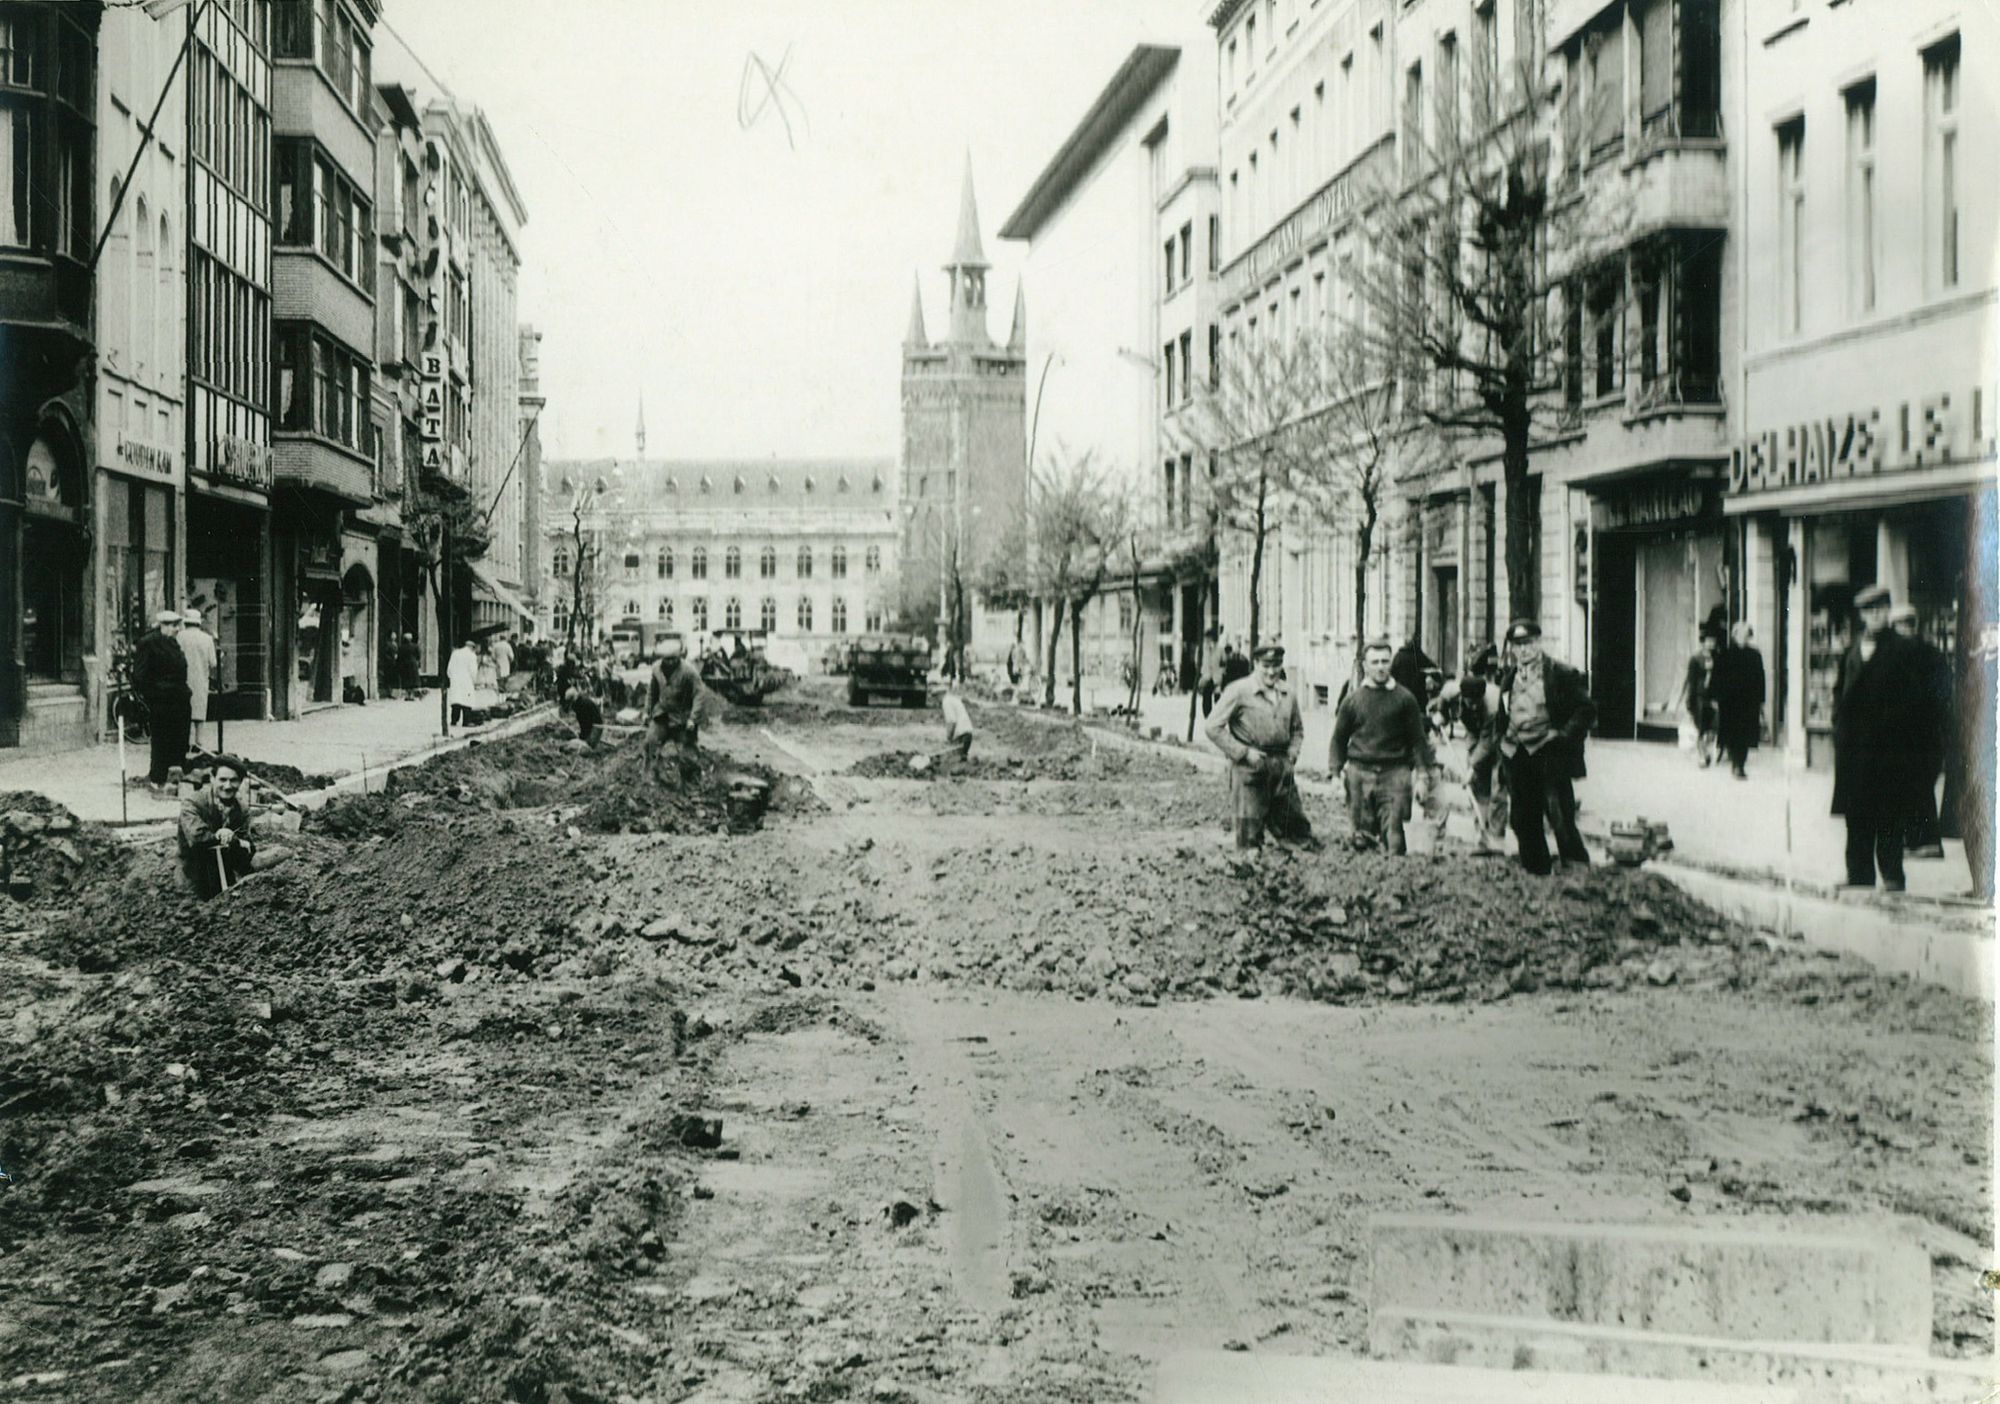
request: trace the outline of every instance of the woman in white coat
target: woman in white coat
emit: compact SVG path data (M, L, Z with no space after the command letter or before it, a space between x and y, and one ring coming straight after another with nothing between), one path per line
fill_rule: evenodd
M454 725L462 724L467 710L473 705L479 661L478 656L471 641L462 642L450 655L447 666L447 696L450 722Z

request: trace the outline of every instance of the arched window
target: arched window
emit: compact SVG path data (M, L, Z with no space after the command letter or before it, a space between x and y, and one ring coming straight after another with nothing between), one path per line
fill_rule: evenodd
M154 233L146 198L143 194L137 197L134 209L134 226L136 233L136 269L134 277L134 328L133 347L137 364L131 369L142 372L148 370L153 362L157 292L157 268L153 243Z
M674 573L674 555L670 548L663 546L658 549L656 560L656 574L659 579L671 579Z
M766 597L760 603L760 626L766 633L775 633L777 629L778 611L776 598Z
M665 624L671 625L673 617L673 608L671 598L661 598L658 602L656 611L658 620Z
M640 555L636 552L626 552L623 558L623 574L626 579L635 579L639 577L641 561Z
M742 561L740 548L732 544L725 550L724 567L724 574L726 579L735 579L740 578Z
M797 560L797 578L802 579L810 579L813 571L812 548L808 545L801 545L798 551Z
M809 475L803 479L803 489L805 493L810 494L815 490L814 479Z
M732 596L725 601L724 616L724 627L733 630L740 630L742 626L742 608L740 600L736 597Z
M626 619L637 620L640 616L640 606L637 599L627 599L624 604L623 613Z
M845 493L849 491L850 484L848 479L845 474L839 476L837 483L837 491L840 493Z
M707 554L704 547L697 546L691 550L690 565L690 576L694 579L707 579Z
M564 634L568 633L569 613L565 606L557 605L553 611L552 620L552 632L556 634Z
M883 619L881 609L879 605L871 603L866 609L865 618L865 629L869 634L881 632Z
M159 334L165 338L168 345L179 345L181 340L178 328L176 296L178 285L173 275L173 244L171 240L171 224L168 216L163 212L159 218L159 247L158 256L159 298L156 313L159 325ZM162 355L161 364L170 358Z
M836 579L842 579L846 577L847 571L847 554L844 545L836 544L831 551L831 576Z
M842 635L847 631L848 617L847 603L844 597L836 597L832 601L830 611L831 632Z
M798 599L797 612L797 622L800 632L811 633L813 626L813 610L811 598L803 595Z
M551 561L551 568L553 575L560 579L567 579L570 574L570 557L567 547L559 547L553 550Z
M706 597L695 597L690 602L689 615L692 628L697 632L705 632L708 627L708 601Z
M708 476L704 475L700 481L699 491L704 495L709 494L712 490L712 481Z
M761 549L759 559L759 577L765 579L775 578L777 569L777 554L775 547L767 545Z
M744 492L745 484L744 480L740 474L733 479L733 494L740 495Z
M881 550L879 546L872 545L866 548L864 560L865 572L870 575L878 574L881 568Z

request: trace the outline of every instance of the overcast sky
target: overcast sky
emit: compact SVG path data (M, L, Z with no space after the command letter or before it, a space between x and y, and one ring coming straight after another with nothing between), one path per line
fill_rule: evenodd
M520 316L543 329L544 450L550 457L630 453L637 400L644 393L649 457L896 455L900 350L914 272L921 272L932 333L942 324L943 262L952 247L962 162L970 150L991 277L988 297L996 336L1005 339L1020 249L997 238L997 228L1135 42L1159 35L1188 0L727 0L390 0L378 39L378 77L403 78L398 37L461 99L486 110L528 208Z

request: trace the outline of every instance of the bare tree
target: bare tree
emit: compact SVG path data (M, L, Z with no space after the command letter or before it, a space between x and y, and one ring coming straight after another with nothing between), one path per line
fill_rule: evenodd
M1218 533L1248 537L1250 560L1248 595L1250 647L1255 648L1261 635L1261 589L1269 538L1281 523L1297 455L1288 435L1295 420L1311 408L1314 396L1309 363L1312 348L1305 341L1268 337L1253 339L1233 338L1209 385L1197 390L1193 408L1175 433L1215 461L1209 501Z
M1363 254L1346 273L1360 305L1349 332L1363 342L1373 359L1396 369L1401 408L1462 448L1473 442L1498 445L1505 488L1504 548L1510 610L1515 617L1535 618L1539 605L1536 560L1540 500L1530 487L1531 449L1564 413L1547 332L1549 302L1571 270L1586 264L1619 237L1620 214L1630 208L1608 188L1595 199L1574 198L1566 173L1603 132L1612 99L1603 91L1584 97L1563 86L1551 62L1535 9L1522 23L1517 61L1503 64L1482 45L1473 45L1462 85L1446 73L1434 74L1435 105L1426 124L1421 103L1404 107L1394 160L1379 163L1364 181L1360 198ZM1559 112L1562 142L1552 140ZM1622 98L1613 122L1622 122Z
M1046 642L1044 705L1054 705L1057 661L1065 614L1071 623L1072 711L1081 714L1081 628L1083 612L1101 590L1113 566L1117 544L1125 528L1127 513L1123 498L1110 489L1106 473L1090 452L1071 457L1058 445L1050 465L1033 473L1021 530L1027 590L1051 608L1052 624Z

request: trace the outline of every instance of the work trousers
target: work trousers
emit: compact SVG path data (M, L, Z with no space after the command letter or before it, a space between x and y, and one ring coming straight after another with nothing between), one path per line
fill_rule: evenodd
M1522 866L1532 873L1543 876L1554 870L1544 825L1554 830L1559 855L1564 862L1587 866L1590 859L1576 824L1577 808L1572 779L1562 771L1562 761L1548 745L1537 752L1519 749L1508 760L1511 818Z
M1468 758L1468 783L1475 805L1475 822L1479 837L1489 845L1498 844L1507 831L1507 793L1497 782L1505 779L1499 763L1501 756L1497 746L1483 739L1473 745Z
M1289 769L1280 758L1267 769L1244 763L1231 764L1231 789L1236 846L1240 849L1261 847L1266 831L1279 840L1303 840L1311 837L1311 827L1300 804L1297 788Z
M657 776L660 751L664 746L672 745L675 751L675 760L680 777L684 783L699 775L697 728L691 723L678 723L657 717L651 724L644 746L644 755L648 769Z
M192 718L187 706L175 707L170 704L153 704L150 709L150 750L148 780L155 785L167 784L169 768L182 765L187 755Z
M1869 887L1875 886L1877 867L1884 885L1900 890L1905 882L1903 820L1856 815L1846 815L1846 836L1845 855L1848 884Z
M1407 853L1405 828L1412 811L1412 768L1407 765L1375 765L1349 760L1342 771L1356 848L1380 847L1392 855Z

